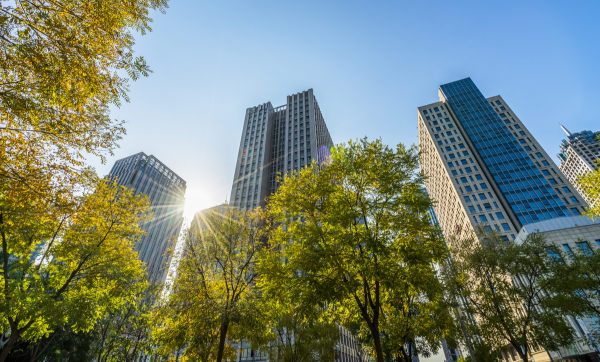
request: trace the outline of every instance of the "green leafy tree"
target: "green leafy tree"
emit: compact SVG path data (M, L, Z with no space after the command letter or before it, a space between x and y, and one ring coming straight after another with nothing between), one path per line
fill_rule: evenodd
M0 362L5 361L13 345L19 340L35 341L49 334L58 326L68 327L75 332L89 331L105 312L122 307L127 300L133 297L131 290L144 272L141 263L133 249L134 243L143 232L138 226L147 219L148 205L147 198L133 195L132 191L119 186L108 180L98 180L92 179L83 194L73 197L73 205L67 208L49 202L41 203L39 199L0 198L1 271L0 276L0 329L10 335L0 354ZM4 191L0 184L0 194Z
M153 333L160 354L165 356L174 355L182 351L181 361L217 361L230 360L236 353L231 341L248 337L253 328L245 328L257 324L252 322L261 311L260 297L254 285L256 276L255 264L257 255L265 234L260 210L250 213L246 213L224 206L219 210L200 214L201 218L199 225L188 232L173 289L167 300L157 309L156 316L157 326Z
M464 318L469 335L484 339L478 348L485 354L493 353L497 355L504 346L512 346L524 362L528 361L533 351L542 349L557 350L559 346L570 345L574 339L573 331L566 319L572 312L576 312L566 301L570 299L569 291L558 287L554 281L559 277L567 278L569 275L561 275L554 258L554 248L548 245L542 234L533 232L521 243L505 240L497 233L493 232L486 233L485 229L478 229L477 234L466 235L461 239L452 240L452 262L444 263L443 274L448 290L457 300L462 297L468 302L463 307L474 319Z
M285 178L282 185L269 201L268 212L274 223L271 243L274 251L260 261L260 286L267 293L286 293L286 299L299 301L301 308L307 310L316 305L329 305L329 311L347 325L358 324L369 337L364 340L378 362L385 361L384 349L396 354L408 341L394 338L401 335L413 340L422 338L435 346L449 331L447 309L439 308L443 296L441 284L437 278L433 263L442 261L447 255L447 249L437 228L431 225L428 214L431 201L423 190L423 178L418 169L419 155L415 147L407 148L400 143L394 151L379 140L372 142L363 139L333 148L331 160L326 166L313 163L301 171ZM432 328L419 329L406 320L423 315L433 319L429 325L440 324Z
M587 198L591 202L589 207L584 214L589 217L593 220L596 218L600 217L600 158L596 162L596 166L599 166L595 171L589 172L577 178L576 183L579 188ZM600 142L600 137L599 135L597 142Z
M117 361L137 361L142 356L152 354L151 333L153 326L152 312L162 290L162 284L149 284L143 280L136 284L137 294L122 307L116 310L110 311L97 322L95 329L97 339L93 349L94 355L94 361L100 362Z

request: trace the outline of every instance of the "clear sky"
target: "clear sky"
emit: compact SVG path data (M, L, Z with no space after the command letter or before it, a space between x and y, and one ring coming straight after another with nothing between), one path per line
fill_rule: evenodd
M559 142L565 136L557 123L562 123L573 132L585 129L600 130L600 111L595 109L600 81L600 1L594 1L311 1L273 1L261 0L227 1L172 0L166 14L154 13L153 32L137 39L136 52L145 57L154 73L131 84L131 101L112 111L113 118L126 120L128 133L106 165L90 160L100 174L107 174L115 160L142 151L157 157L187 182L187 214L223 202L230 192L246 108L269 101L275 106L284 105L287 95L313 88L334 143L361 137L380 138L389 145L417 143L417 107L438 101L438 85L470 76L486 97L501 94L551 156L559 151Z

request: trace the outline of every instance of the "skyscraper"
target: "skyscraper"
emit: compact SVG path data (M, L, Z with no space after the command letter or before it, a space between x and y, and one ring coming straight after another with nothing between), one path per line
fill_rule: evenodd
M571 133L563 126L561 126L567 135L567 138L563 139L560 145L561 151L558 155L560 162L559 168L566 176L570 182L574 184L585 199L585 195L575 182L578 177L587 173L598 169L598 165L596 162L600 157L600 142L597 137L600 136L600 131L594 132L587 130L575 133ZM595 200L590 200L586 198L586 202L593 205Z
M514 239L523 225L564 217L579 215L587 205L583 199L501 96L485 98L470 78L457 81L439 87L439 102L418 108L419 145L424 153L421 165L423 170L429 177L425 182L428 192L437 203L435 209L441 227L448 240L451 235L458 235L464 230L481 223L500 232L504 238Z
M256 207L265 205L265 198L278 189L277 175L293 171L310 164L314 160L320 161L327 156L329 149L333 144L316 99L311 89L288 96L286 104L278 107L273 107L270 102L246 109L246 112L230 200L229 204L249 211Z
M152 155L148 156L141 152L116 161L110 172L110 177L116 179L119 184L135 190L135 194L145 194L149 199L154 217L142 226L147 234L134 246L141 259L146 265L150 282L166 281L170 261L170 257L166 255L166 251L176 243L183 221L183 211L185 199L186 182Z

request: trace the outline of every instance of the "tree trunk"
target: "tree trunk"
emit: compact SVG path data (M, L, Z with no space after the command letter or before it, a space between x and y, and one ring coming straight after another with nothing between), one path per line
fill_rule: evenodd
M384 358L379 333L378 327L374 324L371 328L371 333L373 338L375 349L377 362L384 362Z
M11 334L8 341L4 346L0 354L0 362L5 362L14 344L18 339L19 337L17 328L12 329L11 327Z
M223 355L228 327L228 322L224 322L221 326L220 331L219 341L218 352L216 362L222 362Z

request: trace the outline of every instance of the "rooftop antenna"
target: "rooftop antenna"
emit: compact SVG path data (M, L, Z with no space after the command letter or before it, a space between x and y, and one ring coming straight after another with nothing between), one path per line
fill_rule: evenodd
M564 132L568 135L566 136L571 136L571 134L563 125L559 123Z

